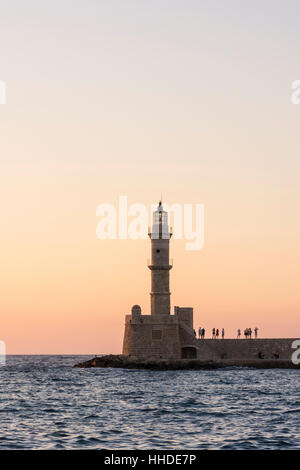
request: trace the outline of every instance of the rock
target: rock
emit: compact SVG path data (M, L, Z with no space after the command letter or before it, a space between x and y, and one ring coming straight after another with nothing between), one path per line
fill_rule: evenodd
M227 367L246 367L267 369L276 368L290 368L299 369L300 365L294 365L291 361L275 359L270 359L266 360L262 359L254 360L232 360L212 361L190 360L186 359L174 361L168 360L136 360L128 356L122 355L103 355L81 363L75 364L74 367L79 368L90 368L94 367L107 368L143 369L152 370L196 370L215 369Z

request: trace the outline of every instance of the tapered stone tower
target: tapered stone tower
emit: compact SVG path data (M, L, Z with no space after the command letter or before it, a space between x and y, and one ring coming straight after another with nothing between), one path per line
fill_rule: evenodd
M174 315L170 311L170 298L169 277L172 266L169 257L169 243L172 234L168 222L168 215L160 202L156 210L153 214L153 223L148 232L151 242L151 261L147 263L151 273L151 315L142 314L141 307L137 304L132 307L131 314L126 315L123 345L123 354L134 358L146 360L151 359L170 360L197 356L197 341L194 334L193 325L193 309L174 306Z
M151 263L147 265L151 271L151 290L150 294L151 298L151 315L163 314L170 315L170 299L169 276L169 272L172 267L169 257L169 241L172 235L168 223L168 213L163 210L162 202L159 202L158 208L153 214L153 223L151 228L149 231L149 236L151 240Z

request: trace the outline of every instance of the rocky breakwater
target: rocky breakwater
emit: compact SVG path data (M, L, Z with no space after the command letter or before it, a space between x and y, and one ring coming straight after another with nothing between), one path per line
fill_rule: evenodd
M247 367L263 369L283 368L286 369L300 369L300 364L296 365L291 361L287 360L275 359L239 360L221 360L203 361L196 359L166 360L139 360L123 355L105 355L101 356L97 356L89 360L74 365L75 368L91 368L95 367L104 368L144 369L153 370L201 370L215 369L227 367Z

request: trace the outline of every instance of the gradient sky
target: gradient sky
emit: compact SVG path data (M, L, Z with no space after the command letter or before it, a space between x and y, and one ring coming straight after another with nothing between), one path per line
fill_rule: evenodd
M0 105L0 214L0 339L6 342L8 353L116 353L121 351L124 317L134 303L139 303L144 313L149 313L150 272L146 266L150 253L150 241L99 241L96 237L96 207L103 202L116 204L120 195L127 195L130 203L140 202L149 206L163 196L168 203L203 203L205 207L205 245L199 252L186 252L183 241L172 241L171 249L175 264L171 274L172 305L194 306L195 326L224 327L227 336L235 336L237 328L259 326L261 337L299 336L300 196L299 188L300 156L299 132L300 107L290 102L292 80L300 79L299 1L266 1L90 0L0 1L0 79L7 83L7 105Z

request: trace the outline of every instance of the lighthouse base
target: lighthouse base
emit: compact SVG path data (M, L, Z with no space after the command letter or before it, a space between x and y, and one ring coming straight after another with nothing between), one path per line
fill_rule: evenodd
M182 358L196 358L194 344L196 340L193 328L193 308L186 308L174 307L174 315L164 314L146 315L142 315L139 310L133 310L132 314L125 317L125 328L123 346L123 354L132 358L146 360L159 359L174 360L178 360Z

